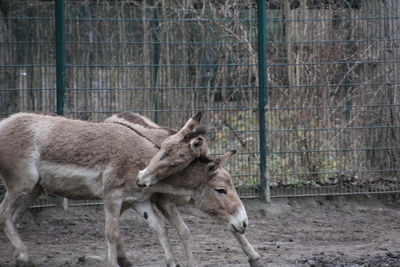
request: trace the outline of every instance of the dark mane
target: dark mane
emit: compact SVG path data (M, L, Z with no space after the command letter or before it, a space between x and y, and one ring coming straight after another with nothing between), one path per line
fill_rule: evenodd
M124 123L118 122L112 122L115 124L121 125L126 127L131 130L137 134L150 142L159 150L162 148L158 145L154 143L154 142L144 135L129 125Z
M117 114L117 117L125 119L125 120L135 124L137 124L149 129L153 129L155 128L151 126L146 122L138 115L134 113L130 112L125 112Z
M159 129L164 130L170 135L176 134L178 132L177 131L171 128L162 126L158 127L155 127L149 124L139 115L132 112L125 112L117 114L118 119L119 118L121 118L125 120L134 124L137 124L144 127L148 129Z

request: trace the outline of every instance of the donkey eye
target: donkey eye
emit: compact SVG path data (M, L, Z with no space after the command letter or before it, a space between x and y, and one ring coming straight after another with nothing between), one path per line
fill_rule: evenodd
M185 156L185 154L180 153L179 156L180 158L184 158Z
M221 194L227 194L227 191L224 189L216 189L214 190Z

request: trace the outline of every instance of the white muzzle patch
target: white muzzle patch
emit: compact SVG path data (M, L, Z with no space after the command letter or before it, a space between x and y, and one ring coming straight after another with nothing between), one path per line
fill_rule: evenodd
M235 214L231 216L228 227L230 231L238 232L241 234L243 234L245 232L246 228L248 225L248 219L246 211L243 205L235 212Z
M140 187L148 187L152 184L154 183L154 177L150 175L149 174L147 170L148 169L144 169L138 172L137 181L137 185Z

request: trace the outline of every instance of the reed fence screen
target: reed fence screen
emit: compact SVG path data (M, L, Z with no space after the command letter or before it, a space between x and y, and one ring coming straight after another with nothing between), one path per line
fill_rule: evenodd
M400 70L400 3L396 0L335 0L313 1L309 0L207 1L172 1L160 0L144 1L70 0L60 1L65 12L64 31L55 24L60 15L56 10L55 1L25 0L0 0L0 117L23 111L57 112L57 90L65 89L65 101L61 108L63 116L99 122L115 113L130 111L142 114L162 125L178 128L196 111L205 111L204 124L209 127L208 141L214 158L233 148L239 151L226 167L233 177L241 197L275 197L400 192ZM64 83L57 74L57 70L65 66ZM265 38L260 38L259 30L265 27ZM56 38L56 31L64 37L65 43ZM259 51L266 51L265 57L259 59ZM62 45L66 54L58 54ZM260 76L259 70L265 70L266 76ZM263 144L260 135L266 137Z

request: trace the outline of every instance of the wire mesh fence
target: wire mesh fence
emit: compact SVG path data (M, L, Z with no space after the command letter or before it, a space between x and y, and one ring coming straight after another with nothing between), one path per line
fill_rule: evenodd
M359 1L330 0L322 1L272 1L267 1L267 43L260 43L267 48L268 75L266 116L268 169L271 197L396 192L400 192L399 171L399 79L400 43L398 30L399 26L400 4L396 0L380 1L375 0ZM205 110L205 123L209 129L208 139L213 156L219 155L232 148L240 152L227 166L242 197L261 196L259 104L257 1L93 1L67 0L65 5L66 17L66 95L65 116L93 121L101 121L113 114L124 111L138 112L165 126L179 128L194 111ZM0 12L0 113L2 117L20 111L56 112L56 56L54 3L47 1L32 1L18 0L9 2Z
M400 60L398 31L400 10L399 1L331 1L329 6L302 1L295 6L292 1L284 1L280 10L270 10L269 46L270 50L269 68L270 82L270 161L271 185L278 189L270 191L277 195L313 195L350 194L368 192L391 192L399 190L399 165L397 160L399 151L399 64Z

